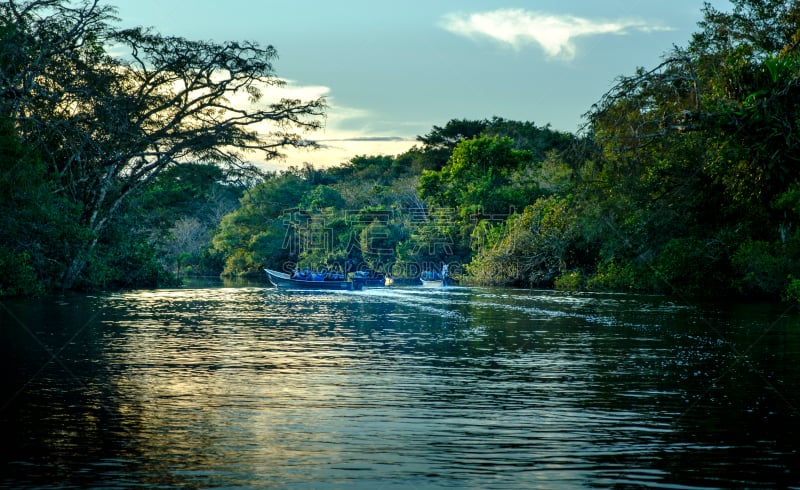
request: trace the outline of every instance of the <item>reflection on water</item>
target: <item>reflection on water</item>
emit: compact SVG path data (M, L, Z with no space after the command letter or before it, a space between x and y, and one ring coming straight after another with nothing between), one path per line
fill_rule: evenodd
M389 288L350 292L286 292L260 287L216 287L192 289L141 291L91 297L69 296L55 300L5 302L1 308L4 381L0 409L5 445L0 484L12 488L114 487L367 488L516 488L635 487L684 488L775 487L800 485L798 438L800 434L800 325L796 315L780 315L766 307L715 308L680 305L658 298L617 295L567 295L541 291L458 288Z

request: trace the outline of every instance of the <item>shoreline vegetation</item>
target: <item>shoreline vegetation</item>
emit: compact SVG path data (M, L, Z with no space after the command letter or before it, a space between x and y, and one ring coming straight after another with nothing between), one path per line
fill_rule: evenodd
M732 0L730 13L706 5L696 33L684 45L664 54L662 64L626 75L585 114L585 127L575 134L499 117L476 120L453 119L417 138L417 146L397 156L361 156L325 169L311 163L267 174L247 162L249 151L274 159L285 146L308 146L301 133L321 126L325 100L263 102L260 109L233 107L227 96L243 90L256 102L282 83L271 67L276 50L250 43L215 44L165 36L148 30L115 28L114 9L94 2L27 0L0 4L0 296L43 294L54 290L95 290L176 285L186 275L260 276L264 268L289 271L293 268L364 269L404 277L447 266L463 284L650 293L708 298L731 297L796 302L800 297L800 5L792 1ZM266 122L276 129L268 134L255 133L254 126ZM111 45L130 54L112 57Z

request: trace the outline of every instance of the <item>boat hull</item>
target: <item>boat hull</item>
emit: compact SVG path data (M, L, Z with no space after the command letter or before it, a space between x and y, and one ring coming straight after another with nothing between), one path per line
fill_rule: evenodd
M323 290L348 290L361 289L364 285L358 281L349 281L327 280L318 281L310 280L299 280L291 278L288 274L283 273L269 269L265 269L268 279L275 287L283 289Z
M357 271L352 274L352 279L354 283L358 282L362 283L364 287L382 287L387 285L387 280L384 276L375 274L370 274L364 271Z
M423 286L428 287L444 287L448 286L452 284L450 276L443 279L442 278L432 279L427 279L419 278Z
M431 280L427 280L421 279L422 285L426 287L440 287L444 285L443 281L441 279Z
M422 283L418 277L410 278L403 277L401 278L395 278L387 277L385 284L387 286L418 286Z

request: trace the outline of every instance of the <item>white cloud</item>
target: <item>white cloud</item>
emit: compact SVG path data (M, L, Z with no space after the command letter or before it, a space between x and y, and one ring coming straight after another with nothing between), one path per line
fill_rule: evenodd
M632 30L647 32L658 30L670 30L666 27L651 24L639 19L597 20L565 15L553 15L519 9L500 9L492 11L470 14L449 14L442 19L441 26L445 29L456 34L471 37L486 37L518 49L530 44L538 44L548 57L569 60L575 57L577 48L573 41L576 37L606 34L626 34Z
M338 104L329 87L318 85L302 85L295 81L287 80L283 87L264 87L264 98L260 104L268 103L283 98L306 100L311 100L321 97L326 99L327 108L323 122L324 126L318 130L302 133L304 139L319 143L319 149L285 148L280 152L286 155L284 159L260 163L265 168L273 170L293 165L299 166L306 162L322 167L343 163L358 155L397 155L406 151L417 142L413 139L399 135L376 132L368 123L374 115L368 110ZM258 129L263 133L267 133L274 129L269 123L263 123ZM248 104L245 93L236 95L242 99L236 101L244 105Z

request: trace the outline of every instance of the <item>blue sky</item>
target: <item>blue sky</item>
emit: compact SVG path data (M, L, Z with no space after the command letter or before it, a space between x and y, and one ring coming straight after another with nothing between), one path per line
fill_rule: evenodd
M398 154L413 146L415 138L454 118L481 119L496 116L576 132L583 121L581 116L611 88L616 77L633 73L638 66L654 67L673 45L685 46L702 16L702 0L562 0L557 2L538 0L408 0L401 2L349 0L105 0L118 8L121 27L148 26L163 34L201 40L249 40L276 47L279 57L275 65L278 76L289 81L289 88L301 96L325 96L330 106L323 131L309 136L323 144L325 149L289 154L285 162L271 162L267 167L278 168L309 162L317 166L337 165L356 155ZM714 0L709 3L722 10L730 8L726 0Z

